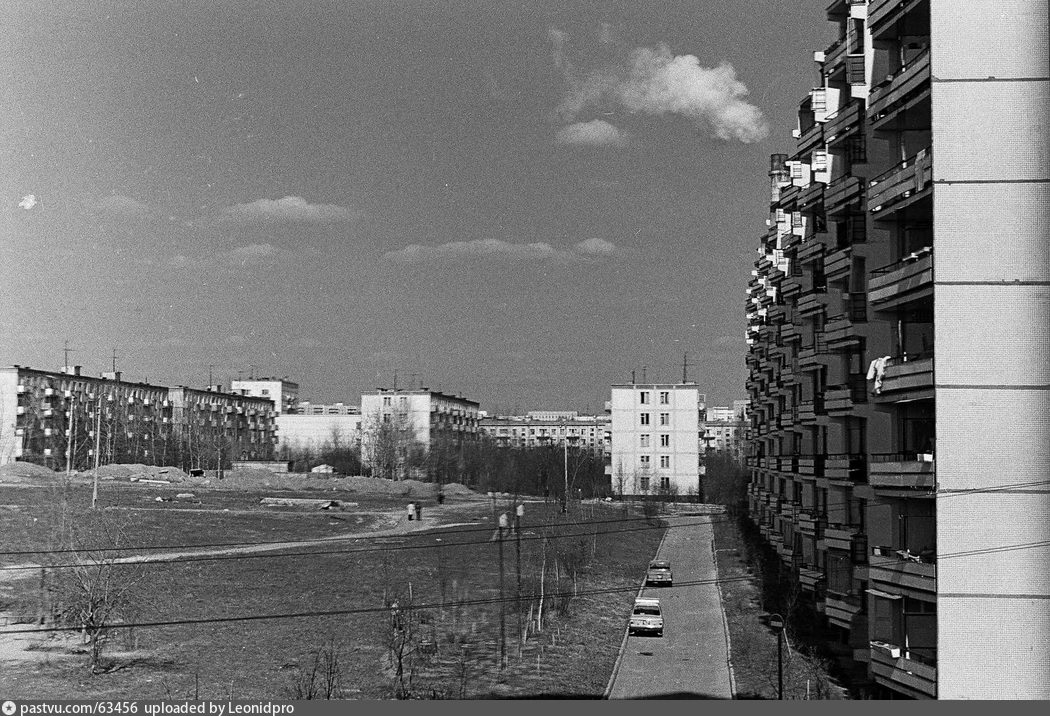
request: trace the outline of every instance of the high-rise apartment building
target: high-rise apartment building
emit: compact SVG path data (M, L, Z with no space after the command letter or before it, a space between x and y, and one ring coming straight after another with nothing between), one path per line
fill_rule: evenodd
M747 303L749 352L751 515L825 622L837 652L872 695L949 699L1050 698L1050 544L1047 540L1050 401L1050 140L1050 56L1047 0L835 0L826 11L840 35L825 51L816 53L820 79L800 104L795 153L772 157L771 215L751 280Z
M261 397L273 401L278 415L296 412L300 385L285 378L267 377L252 378L246 379L238 379L231 381L231 390L252 397Z
M632 384L612 385L610 402L611 424L611 440L609 473L613 491L620 495L673 494L681 495L698 494L701 458L702 418L705 408L705 399L695 383Z

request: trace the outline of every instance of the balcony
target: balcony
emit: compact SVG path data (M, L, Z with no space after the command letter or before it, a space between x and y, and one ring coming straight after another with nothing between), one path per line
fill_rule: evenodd
M881 386L875 394L875 401L881 403L889 403L934 398L934 358L932 353L888 358L884 368Z
M830 623L851 631L860 631L863 625L865 633L867 627L857 621L863 621L863 611L864 601L861 596L854 594L844 594L828 591L826 595L825 615Z
M820 570L804 568L799 568L799 581L803 590L812 592L816 591L818 587L822 585L825 580L824 573Z
M849 312L828 317L824 330L824 335L828 350L832 352L848 352L862 343L863 333L858 326L866 322L866 316L865 307L862 300L864 298L863 294L852 294L852 296L860 296L860 300L848 301Z
M865 180L861 177L849 175L844 175L831 182L825 192L825 211L828 216L832 216L842 214L850 208L860 204L864 192Z
M824 240L820 238L815 238L819 235L814 235L813 237L803 241L796 253L796 260L800 266L818 260L822 260L825 252L825 244ZM821 234L820 237L826 237L826 234Z
M868 484L877 489L897 489L934 490L936 486L935 462L932 454L902 453L878 453L870 455L868 467Z
M802 289L801 278L801 274L797 275L793 273L787 275L781 284L781 296L785 299L800 293Z
M871 271L868 280L868 291L869 301L875 311L889 310L906 303L933 295L933 247L925 247L895 263Z
M829 416L838 417L848 416L856 406L866 404L868 395L864 375L855 374L850 376L847 383L827 387L824 394L826 411Z
M863 128L863 116L861 112L861 103L857 101L851 101L826 119L824 127L824 133L826 144L831 147L845 139L858 133Z
M788 185L781 190L777 206L788 211L795 203L800 192L800 187L793 185Z
M866 539L864 535L859 532L859 528L851 526L826 526L823 533L823 538L826 548L833 549L838 549L853 552L858 540L862 541Z
M885 219L891 214L909 205L926 194L932 186L932 146L920 151L912 157L898 164L888 171L869 181L867 208L877 219Z
M927 50L913 59L896 73L874 87L868 101L868 117L873 129L878 130L884 127L902 112L918 104L930 95L930 52ZM918 122L928 127L929 119L928 114L924 115Z
M824 477L833 480L856 482L862 481L865 475L866 456L862 454L830 454L825 457Z
M827 295L825 290L819 290L815 289L805 293L798 298L796 302L796 312L804 316L814 314L824 310L827 304Z
M825 276L828 281L833 281L848 278L852 261L852 246L846 246L825 254L824 261L824 270Z
M822 455L799 455L797 458L797 474L803 477L814 478L824 476L824 463L825 457Z
M812 126L808 127L801 135L797 143L797 154L800 156L806 155L822 144L823 134L823 123L815 122Z
M799 369L803 371L821 367L826 364L827 346L822 334L818 334L811 343L803 344L800 348L798 353Z
M919 13L912 13L924 0L871 0L868 7L868 26L876 39L890 38L894 35L929 35L929 21ZM898 23L902 23L902 27L897 28Z
M801 339L800 327L794 323L786 323L780 326L780 338L783 343L787 344Z
M823 71L825 75L831 76L837 74L844 64L846 53L846 37L840 37L829 46L824 53Z
M937 698L937 669L935 664L924 663L916 658L907 658L905 650L898 646L882 642L872 641L870 667L875 681L894 690L919 698ZM907 656L918 656L912 653Z

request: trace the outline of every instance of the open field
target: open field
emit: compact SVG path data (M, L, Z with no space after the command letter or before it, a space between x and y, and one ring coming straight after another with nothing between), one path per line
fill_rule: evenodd
M199 624L179 623L114 630L105 655L106 672L92 676L80 644L65 633L28 637L0 632L0 658L8 658L0 675L0 691L13 697L92 698L238 698L295 697L295 682L318 650L338 654L336 695L345 698L462 698L561 695L600 697L612 670L635 589L662 535L663 526L606 505L574 505L567 517L542 502L527 503L521 543L523 621L532 605L533 627L519 657L514 601L505 602L506 670L499 670L499 563L492 502L484 498L458 498L424 507L424 524L404 521L404 497L305 491L302 495L358 502L358 507L339 512L262 508L257 501L274 490L241 490L108 484L103 488L106 507L93 517L127 527L130 543L164 547L341 536L334 543L250 554L209 555L208 559L110 567L143 576L131 621L140 623L230 620ZM56 503L51 487L0 488L0 524L7 551L42 548ZM11 571L0 574L0 610L31 616L38 580ZM504 542L504 593L508 599L516 593L515 540ZM74 487L67 513L89 521L90 488ZM398 685L390 646L405 641L404 677ZM545 599L542 633L534 629L541 572ZM31 650L14 653L12 639L33 639ZM186 490L195 493L192 500L155 501ZM352 539L348 536L392 527L384 536ZM393 630L394 614L386 606L396 599L401 607L395 618L402 631ZM24 555L0 557L7 565L28 560Z

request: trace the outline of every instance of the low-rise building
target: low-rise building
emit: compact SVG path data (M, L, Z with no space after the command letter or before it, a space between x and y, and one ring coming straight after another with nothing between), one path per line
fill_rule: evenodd
M567 441L572 445L600 454L605 452L605 435L611 420L609 416L595 416L581 415L575 411L531 411L523 416L497 416L483 418L480 422L480 430L502 447L528 448L550 445L562 445Z
M266 377L257 378L253 377L248 379L239 379L231 381L231 389L247 396L266 398L272 400L278 415L294 411L298 402L299 385L286 378Z

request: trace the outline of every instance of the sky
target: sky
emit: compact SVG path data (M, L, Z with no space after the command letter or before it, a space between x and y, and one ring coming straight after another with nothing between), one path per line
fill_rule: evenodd
M835 39L821 0L666 0L659 2L533 0L169 2L3 2L6 27L0 49L0 363L55 370L68 360L94 375L115 365L130 380L197 387L246 376L289 376L313 402L358 401L361 393L385 386L422 386L475 399L490 413L548 409L601 411L611 384L639 381L696 381L712 406L745 397L744 296L768 208L768 155L791 148L796 106L818 79L811 53Z

